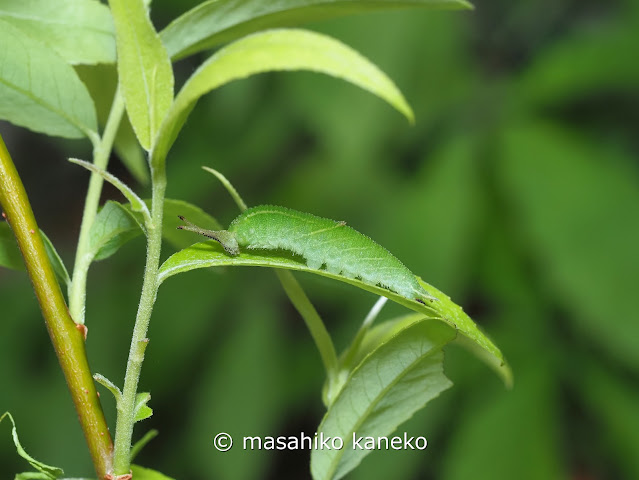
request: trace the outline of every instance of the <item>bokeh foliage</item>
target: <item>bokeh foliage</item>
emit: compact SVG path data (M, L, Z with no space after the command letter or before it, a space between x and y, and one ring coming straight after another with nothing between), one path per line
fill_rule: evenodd
M639 277L639 143L639 64L635 59L639 28L639 3L578 1L479 2L474 12L394 12L321 22L310 27L333 35L367 55L397 82L416 112L414 128L382 102L345 84L310 74L270 74L224 87L199 102L168 160L169 196L194 202L226 224L238 213L225 192L199 165L213 165L233 181L249 204L274 203L346 221L386 246L418 274L452 296L493 337L511 363L515 376L515 389L506 392L494 374L461 349L447 350L447 374L456 384L399 430L429 438L426 452L377 452L347 478L469 479L639 478L636 450L639 440L639 320L634 307ZM239 435L312 434L321 418L322 365L302 322L287 302L271 271L230 269L222 274L198 271L171 280L161 287L153 319L141 388L151 391L154 416L139 428L158 428L161 434L141 454L138 460L179 479L307 478L309 452L214 452L211 437L220 430ZM25 449L41 460L63 466L67 474L79 476L91 470L80 429L25 274L0 270L2 320L0 378L0 409L13 412ZM0 127L24 180L40 224L70 264L86 185L87 175L62 156L88 157L85 143L55 141L2 123ZM143 241L134 241L112 258L95 265L90 274L87 311L91 368L121 384L143 267ZM375 297L340 284L299 276L341 348L353 334ZM23 469L6 432L0 435L0 476ZM153 17L160 27L188 3L154 1ZM186 59L177 64L177 82L193 70ZM383 311L382 320L403 312L399 306ZM113 405L103 391L108 418L113 421ZM113 161L112 171L126 178L125 168ZM107 188L104 199L117 196Z

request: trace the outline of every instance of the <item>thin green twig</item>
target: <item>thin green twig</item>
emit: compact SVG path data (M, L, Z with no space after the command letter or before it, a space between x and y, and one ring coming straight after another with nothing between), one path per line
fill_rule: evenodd
M118 405L118 410L114 448L114 473L120 475L129 473L131 453L131 443L133 432L137 389L146 348L148 343L147 332L159 284L159 265L161 248L163 209L166 184L166 179L164 167L152 169L152 199L151 222L147 226L147 256L142 291L131 342L121 401Z
M84 325L85 317L86 291L88 271L93 259L90 250L90 231L96 216L104 179L99 175L93 172L91 175L84 208L76 253L71 285L68 292L70 313L75 322ZM106 169L118 128L124 112L124 101L118 87L115 94L110 114L101 140L94 147L94 157L93 164L102 169Z

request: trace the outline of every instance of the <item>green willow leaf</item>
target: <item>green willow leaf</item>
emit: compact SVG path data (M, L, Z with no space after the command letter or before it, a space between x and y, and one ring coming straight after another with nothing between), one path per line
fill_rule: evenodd
M0 45L2 45L2 59L0 66L0 118L41 133L68 138L94 137L97 128L97 120L94 104L86 88L72 67L48 46L26 35L23 31L0 19Z
M129 118L141 145L148 150L165 115L173 100L173 87L174 81L171 62L161 41L150 20L148 11L141 0L109 0L115 23L118 61L118 72Z
M425 305L397 294L385 288L368 284L358 279L350 278L321 269L310 268L304 260L282 251L268 251L243 252L234 257L227 254L217 242L211 241L196 244L182 250L169 257L160 268L160 283L176 274L200 268L230 266L253 266L285 269L311 273L347 283L378 295L384 296L397 303L426 316L442 320L452 326L482 349L490 360L490 364L495 368L506 384L510 384L512 380L510 369L506 364L502 353L492 342L463 311L461 307L452 302L449 297L430 285L420 280L422 287L438 301Z
M132 444L130 455L131 463L136 457L138 453L153 439L159 434L158 430L151 429L139 440L133 445Z
M28 454L20 444L14 419L9 412L5 412L0 418L0 423L6 416L12 424L12 435L14 444L19 455L23 458L28 461L31 466L40 472L34 476L29 476L33 474L26 473L22 474L24 478L41 478L50 480L54 480L60 477L64 473L62 469L48 465L35 459Z
M430 317L417 313L412 313L388 320L372 328L364 327L363 332L361 328L350 346L340 356L339 365L340 373L338 377L334 380L327 378L324 384L322 392L325 405L330 406L346 382L348 375L361 363L364 358L403 330L421 321L432 321L434 317ZM379 299L387 300L384 296Z
M95 219L90 230L89 251L94 261L105 259L111 256L122 246L130 240L142 234L144 230L142 226L135 217L122 205L114 201L108 201L101 209Z
M347 356L342 360L342 367L351 370L357 365L370 353L381 345L387 342L401 331L405 329L411 325L424 320L429 321L434 318L418 313L412 313L390 320L384 321L367 331L355 351L349 351Z
M120 390L114 383L104 376L100 374L94 374L93 376L94 380L106 388L111 392L115 399L117 404L121 403L122 394Z
M126 199L130 202L132 210L135 212L141 212L145 225L151 222L151 217L147 205L134 193L132 189L119 179L105 170L89 162L73 158L69 158L69 161L101 176L105 180L119 190Z
M341 449L313 449L311 453L311 472L314 480L337 480L356 467L371 450L364 448L368 438L388 437L402 423L452 384L443 373L443 346L455 338L456 330L441 322L429 321L415 324L403 330L369 354L355 369L325 415L318 429L318 438L340 438L344 443ZM403 448L404 435L401 440L398 448ZM406 431L405 438L411 438L410 434Z
M78 64L115 63L115 40L113 22L109 9L96 0L31 0L27 2L23 0L3 0L0 4L0 18L18 28L30 37L47 44L69 63Z
M227 46L209 58L189 79L177 96L162 125L155 140L153 163L164 158L193 107L199 98L212 90L235 80L270 71L306 70L325 74L344 79L380 97L401 112L412 122L413 112L400 92L392 81L373 64L354 50L333 38L308 31L291 29L262 32L243 38Z
M419 8L439 9L448 8L453 9L472 8L470 4L462 0L410 0L398 1L390 0L364 1L342 0L289 0L274 2L265 2L261 0L210 0L200 4L176 19L163 30L160 35L172 58L180 58L267 28L272 28L294 26L304 22L314 21L365 12L396 9Z
M202 166L203 169L216 177L227 191L231 197L234 201L241 212L245 211L248 207L236 189L226 177L220 172L212 168L206 166Z

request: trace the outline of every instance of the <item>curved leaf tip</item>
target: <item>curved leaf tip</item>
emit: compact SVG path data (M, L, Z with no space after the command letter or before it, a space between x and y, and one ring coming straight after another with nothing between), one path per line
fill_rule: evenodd
M243 38L225 47L213 55L191 76L177 96L168 112L160 129L155 137L152 162L158 162L165 157L190 112L199 98L209 92L232 81L271 71L310 71L325 74L345 80L370 92L387 102L405 116L413 124L414 113L397 86L375 65L356 51L331 37L306 30L294 29L279 29L260 32Z
M285 269L310 273L347 283L375 294L384 296L395 302L432 319L440 319L456 329L468 340L468 345L475 345L473 351L495 369L507 385L511 382L511 375L502 353L497 347L459 307L440 291L420 280L421 284L428 293L440 300L427 305L408 299L385 288L379 286L368 284L359 279L351 278L324 270L310 268L304 260L281 251L272 252L261 250L242 252L234 258L228 255L217 242L210 241L192 245L170 256L160 268L159 283L163 282L168 278L179 273L201 268L228 266L252 266Z

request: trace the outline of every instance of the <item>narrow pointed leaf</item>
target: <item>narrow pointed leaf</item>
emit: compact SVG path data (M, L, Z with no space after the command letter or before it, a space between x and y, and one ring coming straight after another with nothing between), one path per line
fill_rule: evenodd
M122 394L120 390L114 383L104 376L100 374L94 374L93 376L94 380L109 390L113 395L118 404L121 400Z
M131 462L135 459L137 455L149 442L159 434L158 430L154 429L150 430L139 440L131 447L130 458Z
M231 183L222 173L212 168L204 166L202 168L216 177L224 187L232 198L238 207L241 212L245 211L248 208L246 204L235 187Z
M0 18L15 26L31 37L47 44L69 63L78 64L115 63L115 38L112 18L108 7L95 0L31 0L27 2L23 0L3 0L0 4Z
M417 8L439 9L448 8L452 9L471 8L470 4L462 0L410 0L400 1L388 0L366 1L338 0L289 0L274 2L265 2L261 0L209 0L198 5L175 20L160 33L171 57L180 58L263 29L298 25L304 22L314 21L365 12L396 9Z
M366 444L364 439L357 443L355 439L369 437L389 437L401 423L407 420L418 410L453 384L444 376L442 347L455 338L455 330L445 324L435 321L428 321L409 326L368 355L352 373L334 402L330 407L318 429L318 436L343 439L344 445L339 449L314 449L311 453L311 472L314 480L328 480L341 478L358 465L371 450L359 448ZM407 437L413 436L406 432Z
M148 150L165 114L169 108L173 99L173 75L171 63L164 47L150 20L148 11L141 0L109 0L115 23L118 61L118 72L129 118L141 145Z
M92 172L96 173L102 177L108 182L119 190L130 203L133 211L136 212L141 212L145 222L150 222L151 218L147 205L134 193L132 189L119 179L105 170L98 167L91 163L77 159L69 158L70 162L83 167Z
M382 98L412 121L413 112L396 86L381 70L353 49L330 37L308 31L291 29L262 32L243 38L222 49L207 60L189 79L177 96L159 132L154 149L157 158L164 158L191 110L200 97L210 91L235 80L270 71L306 70L325 74L344 79Z
M28 461L31 466L40 472L40 477L27 476L22 478L42 478L54 480L59 477L64 473L62 469L48 465L35 459L28 454L20 444L14 419L9 412L5 412L0 418L0 423L6 416L12 422L12 435L14 444L19 455L23 458ZM21 475L31 475L27 473Z
M316 274L353 285L359 288L387 298L410 309L429 317L440 319L457 329L470 340L478 345L486 354L506 384L511 383L511 373L500 351L492 342L463 311L461 307L452 302L449 297L430 285L420 280L421 285L427 292L439 300L426 305L401 296L387 289L366 283L361 280L332 273L326 270L310 268L302 258L289 255L284 251L265 252L267 251L243 252L234 257L229 256L217 242L211 241L196 244L180 251L168 258L160 268L160 282L176 274L200 268L230 266L251 266L279 268Z
M142 234L143 228L134 216L124 207L118 203L113 201L108 201L102 208L96 217L91 228L89 244L90 248L90 253L95 261L111 257L118 249L130 240Z
M96 113L93 102L87 90L72 67L48 46L28 36L19 29L0 19L0 45L2 45L2 60L0 66L0 119L49 135L70 138L79 138L92 135L97 129Z

